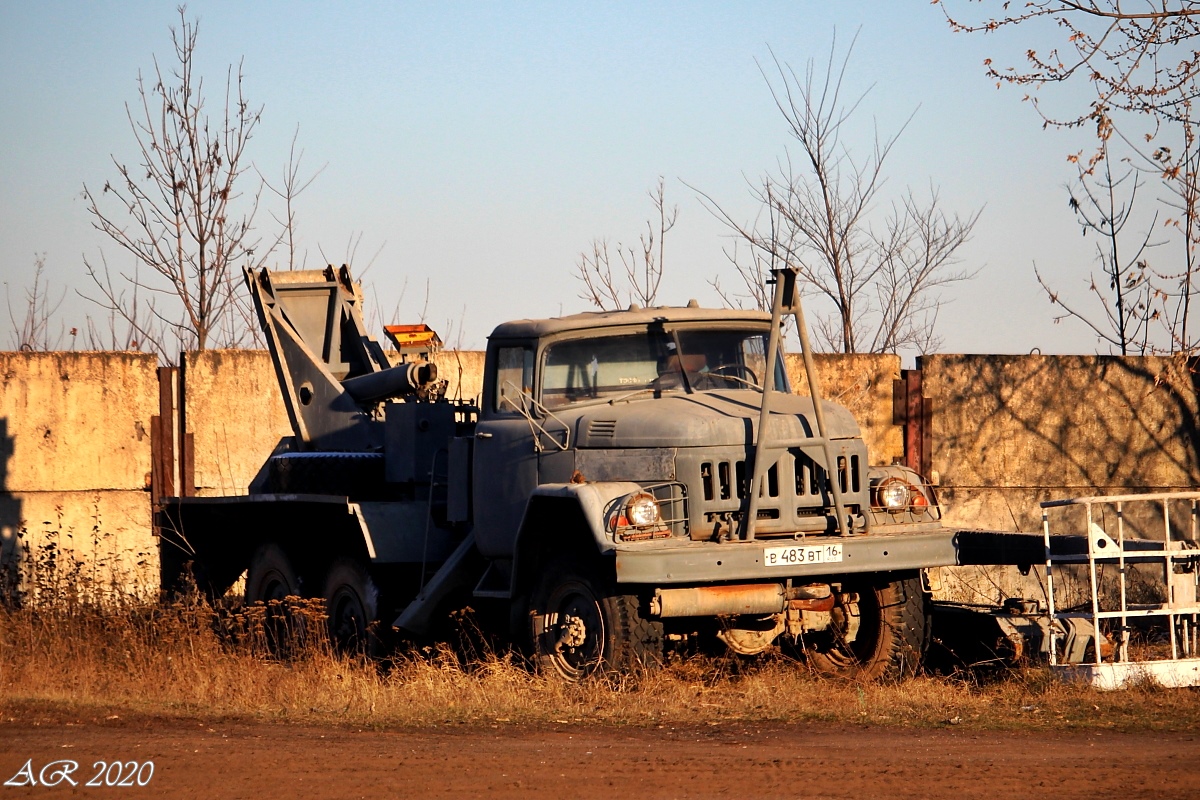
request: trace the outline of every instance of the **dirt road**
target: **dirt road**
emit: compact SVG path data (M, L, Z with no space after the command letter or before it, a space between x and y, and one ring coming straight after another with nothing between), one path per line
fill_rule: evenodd
M32 797L311 798L399 797L578 798L800 797L809 798L1031 798L1200 798L1200 734L1004 733L969 731L955 727L933 730L834 726L746 725L629 729L570 724L530 727L496 724L382 731L251 722L205 723L200 721L9 708L0 721L0 780L25 786L0 785L0 799ZM96 761L123 763L107 776L113 783L125 778L130 787L84 786L100 770ZM53 787L29 782L63 775L64 759L80 765Z

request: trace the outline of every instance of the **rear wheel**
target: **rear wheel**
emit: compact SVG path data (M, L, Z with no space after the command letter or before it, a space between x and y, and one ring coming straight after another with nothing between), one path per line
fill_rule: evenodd
M927 603L919 578L889 581L846 583L841 592L836 593L829 629L806 636L805 651L809 664L820 674L857 680L896 680L912 676L919 670L928 642L929 627Z
M663 643L662 625L642 617L642 601L635 595L620 594L616 586L609 581L598 578L594 572L575 562L556 562L547 568L533 595L530 612L532 641L536 664L545 674L571 681L578 681L600 671L619 671L644 666L655 666L662 661Z
M356 559L342 557L334 561L326 577L323 595L325 599L330 639L336 648L345 652L356 652L374 656L382 654L382 643L377 633L379 592L364 565Z
M299 621L287 604L286 598L300 596L300 581L290 559L282 547L275 543L267 543L260 546L253 555L247 575L245 597L247 605L261 604L265 607L263 625L267 648L280 655L299 635Z
M286 597L299 595L299 580L291 561L283 549L277 543L266 543L258 548L253 555L247 575L245 598L247 603L281 601Z

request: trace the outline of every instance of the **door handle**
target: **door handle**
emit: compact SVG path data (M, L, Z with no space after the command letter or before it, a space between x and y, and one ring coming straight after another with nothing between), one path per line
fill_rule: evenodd
M489 432L476 432L473 438L481 440L484 439L489 439L493 438L493 434Z

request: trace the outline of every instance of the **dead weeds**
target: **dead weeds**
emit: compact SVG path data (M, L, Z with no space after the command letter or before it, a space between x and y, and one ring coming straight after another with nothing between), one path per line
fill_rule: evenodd
M377 727L578 723L620 726L699 725L734 722L825 723L914 727L960 726L971 729L1173 731L1200 729L1200 691L1142 687L1106 694L1057 682L1045 668L1025 668L985 682L961 678L923 677L897 684L854 684L814 678L801 663L778 656L751 662L710 657L676 661L661 669L598 678L580 685L565 685L532 673L517 655L476 646L467 654L448 646L400 649L386 663L336 654L316 632L323 629L319 608L300 605L282 635L269 608L215 610L200 602L184 602L162 605L133 604L117 609L75 604L68 607L0 609L0 704L14 709L39 704L208 719L246 718Z

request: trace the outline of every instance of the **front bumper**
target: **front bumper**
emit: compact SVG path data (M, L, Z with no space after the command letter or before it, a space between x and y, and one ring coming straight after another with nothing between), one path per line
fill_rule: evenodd
M616 549L616 575L618 583L663 585L700 583L709 581L758 580L794 577L798 578L861 573L892 572L960 564L958 532L939 528L891 533L876 533L845 537L806 537L802 539L761 539L749 542L700 542L673 540L646 542ZM766 566L764 559L766 548L792 545L839 544L842 548L841 562Z

